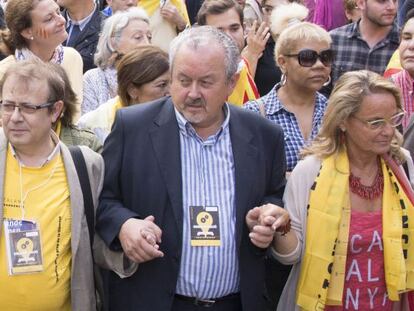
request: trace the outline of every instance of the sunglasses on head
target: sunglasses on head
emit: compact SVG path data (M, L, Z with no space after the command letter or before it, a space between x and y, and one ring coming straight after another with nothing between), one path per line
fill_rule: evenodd
M316 51L309 49L306 49L299 51L298 54L288 54L284 56L291 57L297 57L299 64L304 67L311 67L316 63L318 58L319 58L323 65L326 66L331 66L334 58L334 54L333 50L329 49L324 50L319 53L319 55Z

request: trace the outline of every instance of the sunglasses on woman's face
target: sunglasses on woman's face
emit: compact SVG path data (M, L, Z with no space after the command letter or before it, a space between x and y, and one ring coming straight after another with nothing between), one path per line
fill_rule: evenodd
M291 57L297 57L299 64L304 67L311 67L317 62L318 58L319 58L323 65L327 67L332 65L333 60L334 58L334 54L333 50L329 49L324 50L319 53L319 55L316 51L309 49L306 49L299 51L298 54L288 54L284 56Z

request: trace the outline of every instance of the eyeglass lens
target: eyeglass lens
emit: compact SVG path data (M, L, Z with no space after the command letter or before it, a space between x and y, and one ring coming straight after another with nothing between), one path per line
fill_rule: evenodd
M301 50L298 54L298 61L301 66L306 67L311 67L316 63L318 58L319 58L323 65L325 66L329 66L332 64L333 60L333 51L329 49L327 50L322 51L318 54L316 51L308 49L304 49L306 50Z

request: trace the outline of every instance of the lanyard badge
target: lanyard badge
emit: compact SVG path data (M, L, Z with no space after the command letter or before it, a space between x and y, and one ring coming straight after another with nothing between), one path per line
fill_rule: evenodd
M3 223L6 241L6 247L8 262L8 269L9 275L14 275L39 272L43 271L42 248L41 246L40 231L35 221L25 220L5 219Z
M190 206L190 212L191 240L191 246L221 246L220 234L219 211L217 206Z

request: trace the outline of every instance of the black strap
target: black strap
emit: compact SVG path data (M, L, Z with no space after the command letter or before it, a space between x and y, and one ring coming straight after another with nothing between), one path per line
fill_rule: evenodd
M93 259L93 252L94 230L95 225L94 212L94 208L92 194L90 185L89 181L89 177L84 157L81 150L78 146L68 146L70 152L76 168L77 173L80 183L83 195L85 215L86 217L88 228L90 242L92 257ZM104 298L105 296L104 286L102 278L101 271L95 264L94 266L94 280L96 292L97 306L97 310L106 310Z
M402 165L405 173L408 179L410 179L409 171L408 167L408 163L406 162L405 161Z
M92 194L90 185L89 181L89 177L84 157L81 150L78 146L69 146L69 149L72 156L80 183L83 195L84 205L85 214L87 222L91 247L92 250L94 235L94 229L95 225L94 220L94 208Z

